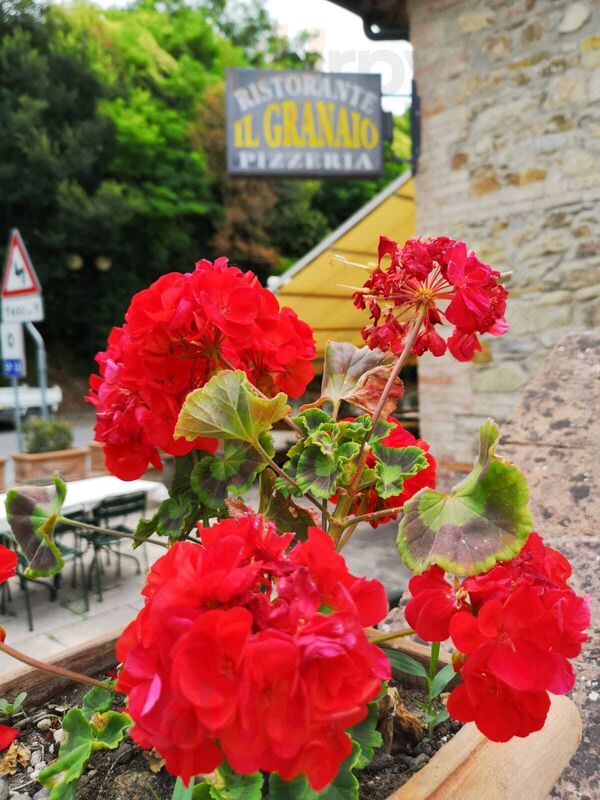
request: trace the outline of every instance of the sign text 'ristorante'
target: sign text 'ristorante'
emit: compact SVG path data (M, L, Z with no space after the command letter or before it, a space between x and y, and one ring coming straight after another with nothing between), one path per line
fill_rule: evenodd
M229 69L227 75L227 136L228 170L231 175L259 176L276 175L299 176L346 176L370 177L382 174L383 160L381 90L380 75L317 73L253 69Z

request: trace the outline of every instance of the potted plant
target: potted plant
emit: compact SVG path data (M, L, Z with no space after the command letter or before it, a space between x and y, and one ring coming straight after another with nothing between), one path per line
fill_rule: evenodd
M17 482L29 482L37 480L50 480L56 471L66 480L76 480L84 477L87 469L88 448L72 448L73 434L71 425L68 421L34 417L25 421L22 427L22 432L24 443L24 452L11 454L15 469L15 478Z
M61 516L65 485L12 489L5 500L9 522L34 576L60 572L63 560L51 537L55 524L161 544L166 552L151 568L144 591L145 606L116 640L117 681L102 680L86 653L71 671L37 662L32 665L95 686L82 705L65 714L59 757L38 776L54 800L72 796L93 751L116 748L126 731L143 748L157 752L176 781L175 800L260 799L267 785L270 800L357 800L357 770L368 765L382 741L381 727L394 669L405 687L415 677L426 690L419 703L429 736L450 717L466 726L416 777L390 797L517 798L525 785L532 797L543 798L578 744L578 711L565 696L575 680L570 660L579 653L589 621L588 602L569 587L570 564L533 532L525 476L496 452L500 430L490 419L480 430L479 455L470 473L447 494L435 489L436 465L427 443L409 434L391 415L403 391L398 375L410 354L450 355L467 362L479 346L478 333L503 334L506 297L499 273L479 261L462 243L443 238L410 240L403 246L382 238L379 263L356 294L355 303L369 310L374 324L364 330L367 348L331 341L326 349L321 397L293 415L287 398L300 396L312 377L312 331L255 280L223 260L198 262L195 273L166 275L132 300L124 327L113 329L88 398L97 408L96 440L103 441L107 469L122 479L140 478L149 464L160 467L159 448L176 459L170 497L131 534L103 529ZM373 628L388 612L384 586L349 572L342 551L360 523L377 524L398 518L398 553L413 573L404 629L383 634ZM275 462L271 429L282 420L297 437L282 465ZM339 418L343 401L363 410L356 418ZM430 644L423 649L396 642L415 634ZM259 507L248 506L243 496L258 484ZM126 698L126 711L111 710L113 693ZM0 650L33 664L4 641ZM443 320L455 326L451 336L443 339ZM441 656L445 640L453 647L451 660ZM81 675L83 663L96 677Z
M6 461L7 461L5 457L0 456L0 491L4 491L6 487L5 476Z

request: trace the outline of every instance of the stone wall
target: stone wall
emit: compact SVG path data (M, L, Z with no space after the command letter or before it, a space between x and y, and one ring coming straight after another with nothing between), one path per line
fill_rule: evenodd
M513 269L508 319L512 329L503 338L483 337L489 341L488 359L463 366L451 359L423 358L420 367L422 433L439 457L456 461L470 461L474 451L478 426L487 415L503 421L553 344L565 331L600 326L600 3L596 0L492 0L483 4L474 0L408 0L416 77L422 101L422 150L417 181L417 231L424 236L444 234L463 239L485 260L500 270Z

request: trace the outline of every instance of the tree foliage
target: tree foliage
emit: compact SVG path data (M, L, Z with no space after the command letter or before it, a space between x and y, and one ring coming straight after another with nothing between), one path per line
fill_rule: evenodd
M27 0L0 0L0 213L0 249L14 226L21 230L43 285L48 313L43 330L54 361L64 360L66 343L73 359L89 372L91 355L101 347L109 328L121 321L130 295L170 269L191 269L198 258L226 254L264 279L303 254L403 168L389 163L383 180L345 182L234 180L225 175L224 76L227 66L314 67L317 59L307 34L291 39L281 36L260 1L205 0L195 5L176 0L140 0L126 9L102 9L90 4L48 5ZM104 273L95 268L98 258L110 259L111 269ZM84 264L77 272L69 272L67 264Z

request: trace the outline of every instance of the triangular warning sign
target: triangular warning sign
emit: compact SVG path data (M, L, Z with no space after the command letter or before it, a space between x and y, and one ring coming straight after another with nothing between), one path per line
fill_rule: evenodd
M12 229L4 269L0 294L4 298L21 297L41 294L41 286L21 237L17 229Z

